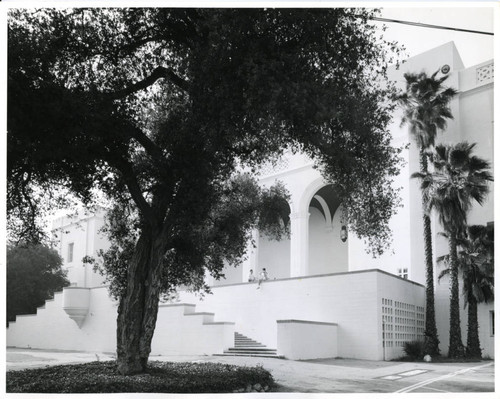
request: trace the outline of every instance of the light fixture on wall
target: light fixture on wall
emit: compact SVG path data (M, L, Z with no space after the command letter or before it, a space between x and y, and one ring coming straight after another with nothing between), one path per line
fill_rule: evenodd
M340 219L340 223L341 227L340 232L340 238L342 242L346 242L348 234L347 232L346 221L347 219L346 214L346 210L343 205L341 209Z
M347 229L345 225L344 224L341 228L340 233L340 238L342 242L345 242L347 239Z
M445 75L449 73L451 68L450 67L450 66L446 64L444 65L443 65L441 69L441 73L445 74Z

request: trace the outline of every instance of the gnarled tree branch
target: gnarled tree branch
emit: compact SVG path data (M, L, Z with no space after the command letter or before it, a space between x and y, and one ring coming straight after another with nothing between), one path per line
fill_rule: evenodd
M123 98L131 94L144 89L154 84L157 80L162 79L168 79L178 87L184 91L189 92L189 83L180 77L170 68L166 68L160 66L153 71L151 75L140 81L132 84L124 89L112 92L103 93L103 96L107 99L114 100Z
M111 166L115 167L121 173L126 185L128 188L131 196L144 217L152 225L154 225L155 219L153 210L144 197L141 189L133 171L132 167L129 162L123 159L113 158L107 161Z

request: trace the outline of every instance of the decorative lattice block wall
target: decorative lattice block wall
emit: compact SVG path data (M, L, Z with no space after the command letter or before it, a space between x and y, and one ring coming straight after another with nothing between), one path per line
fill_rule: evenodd
M424 308L416 305L387 298L382 298L382 321L383 341L384 347L390 348L393 347L402 347L406 341L423 340L425 324L424 315Z

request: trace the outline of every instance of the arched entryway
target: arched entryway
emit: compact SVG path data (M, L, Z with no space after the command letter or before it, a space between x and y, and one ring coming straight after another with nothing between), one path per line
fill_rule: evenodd
M330 184L322 187L314 193L309 203L308 244L308 275L315 275L348 271L348 245L347 241L342 241L341 235L342 226L345 226L342 216L342 205L335 189L334 185Z

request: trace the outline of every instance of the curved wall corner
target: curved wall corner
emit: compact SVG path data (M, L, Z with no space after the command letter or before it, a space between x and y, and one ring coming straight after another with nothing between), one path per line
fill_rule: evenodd
M90 299L90 288L72 287L67 287L63 289L63 309L68 315L71 319L75 321L80 329L84 322L87 315L89 311Z

